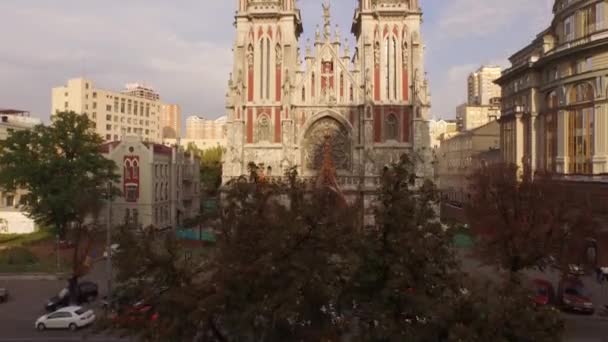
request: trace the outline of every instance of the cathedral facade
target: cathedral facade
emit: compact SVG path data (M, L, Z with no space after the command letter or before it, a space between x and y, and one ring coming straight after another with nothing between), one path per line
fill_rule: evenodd
M295 0L238 0L236 19L236 40L234 46L234 68L230 78L227 96L227 147L224 159L223 182L247 174L250 161L262 166L267 176L282 176L286 169L295 166L302 177L315 177L322 164L324 146L329 142L338 180L343 189L360 191L377 187L379 176L387 164L397 161L404 152L430 155L428 123L430 100L423 59L424 48L420 33L422 14L418 0L359 0L351 29L357 44L352 50L342 38L339 29L332 29L329 3L322 4L324 27L317 27L313 42L308 41L302 52L299 40L303 31L302 20ZM421 171L428 177L431 167L423 167Z

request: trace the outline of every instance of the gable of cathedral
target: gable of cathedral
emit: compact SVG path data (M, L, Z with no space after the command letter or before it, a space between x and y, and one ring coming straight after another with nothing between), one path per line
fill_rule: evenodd
M330 145L339 177L378 177L385 164L396 161L401 154L412 153L429 145L426 141L425 124L430 103L423 61L423 49L419 33L422 15L417 0L359 0L352 29L357 42L353 49L341 41L340 33L331 29L330 3L326 2L322 5L324 25L316 30L312 46L305 46L302 53L299 39L303 29L301 17L294 0L238 0L236 23L237 35L234 48L234 67L227 92L228 144L224 165L224 181L246 174L248 162L263 164L273 175L281 175L286 168L295 166L303 176L314 176L319 169L323 149Z

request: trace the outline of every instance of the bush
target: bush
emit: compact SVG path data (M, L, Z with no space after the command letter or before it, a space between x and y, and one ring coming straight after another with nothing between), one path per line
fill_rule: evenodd
M29 265L37 263L38 261L37 257L29 250L23 247L14 247L0 252L0 264L15 265Z

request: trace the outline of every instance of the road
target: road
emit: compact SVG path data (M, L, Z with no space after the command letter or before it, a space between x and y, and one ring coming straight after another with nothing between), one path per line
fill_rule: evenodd
M608 342L608 320L593 318L595 317L569 315L565 316L566 320L566 334L564 337L564 342Z
M62 331L58 330L39 332L34 328L34 323L37 318L45 314L44 305L49 298L57 294L61 289L67 285L65 280L33 279L7 279L0 277L0 286L8 289L10 294L9 301L0 305L0 342L74 342L78 341L99 342L124 342L130 340L101 335L96 335L91 327L85 328L76 332ZM89 276L82 279L94 281L100 285L100 293L105 293L103 266L98 265ZM95 302L92 307L96 306Z

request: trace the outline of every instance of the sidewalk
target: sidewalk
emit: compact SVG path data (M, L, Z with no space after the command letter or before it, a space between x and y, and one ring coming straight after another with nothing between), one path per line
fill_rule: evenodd
M21 280L34 281L43 280L52 281L61 280L65 279L65 274L37 274L31 273L33 274L0 274L0 281L17 280Z

